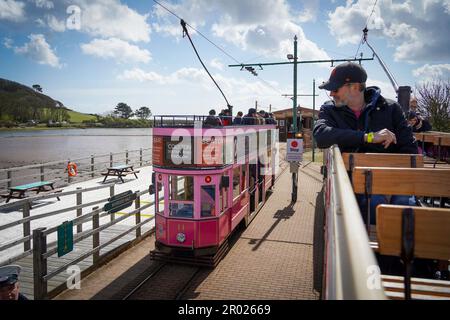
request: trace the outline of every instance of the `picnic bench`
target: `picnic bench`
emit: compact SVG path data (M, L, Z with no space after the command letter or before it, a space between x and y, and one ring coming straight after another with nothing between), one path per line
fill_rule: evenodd
M107 172L102 173L105 177L103 181L103 184L109 176L116 176L124 183L123 177L129 174L134 174L136 178L138 178L137 173L139 173L139 170L135 170L133 169L133 165L120 165L116 166L110 167L107 168Z
M39 181L41 182L36 182L17 186L9 188L9 194L3 195L1 195L2 197L7 198L6 203L8 203L12 197L13 198L20 199L25 198L25 193L28 191L36 191L36 193L52 191L53 192L57 192L61 190L56 190L53 185L54 185L54 182L50 181ZM58 201L61 200L57 196ZM49 189L45 187L50 187L50 189Z

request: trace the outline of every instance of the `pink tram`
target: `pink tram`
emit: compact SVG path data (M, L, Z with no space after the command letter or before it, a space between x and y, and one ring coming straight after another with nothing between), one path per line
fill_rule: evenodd
M208 257L214 266L218 261L217 255L237 226L242 222L247 226L266 201L267 193L274 184L277 158L278 134L275 125L203 126L204 116L157 116L153 132L153 183L151 188L155 195L155 218L156 250L151 252L152 259L161 259L171 257L183 257L183 262L190 258Z

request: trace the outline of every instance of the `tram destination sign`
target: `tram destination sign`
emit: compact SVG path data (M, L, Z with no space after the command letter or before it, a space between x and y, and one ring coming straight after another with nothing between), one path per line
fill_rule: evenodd
M137 194L132 192L133 191L129 190L128 191L118 194L108 199L108 203L104 204L103 210L108 212L110 213L114 213L119 211L132 205L133 201L137 198Z

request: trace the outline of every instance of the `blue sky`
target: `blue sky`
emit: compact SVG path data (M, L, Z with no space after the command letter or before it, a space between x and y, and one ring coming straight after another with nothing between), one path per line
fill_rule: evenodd
M187 38L183 38L179 20L152 1L98 0L0 0L0 77L19 82L30 86L38 82L43 88L45 93L72 109L83 112L103 114L114 109L118 102L125 102L135 109L146 105L155 114L206 114L210 108L221 109L225 107L225 101L199 63ZM257 101L260 108L277 110L292 107L292 101L281 94L292 94L293 65L264 67L256 77L238 68L229 68L228 64L247 63L287 61L286 54L293 53L293 36L298 35L299 60L326 59L343 59L355 56L362 34L362 30L368 21L369 41L386 63L400 85L414 86L421 82L441 78L450 79L450 0L406 1L378 0L374 8L375 0L342 1L238 0L164 0L160 2L225 50L233 59L216 48L189 28L193 40L203 60L235 109L245 111ZM327 79L332 68L327 64L300 65L298 73L299 94L311 94L313 78L318 85ZM385 96L395 99L395 93L377 60L363 63L369 75L368 85L378 85ZM325 91L317 89L316 108L328 98ZM312 107L312 97L301 97L298 102L305 107ZM359 50L366 57L373 57L370 50L364 43Z

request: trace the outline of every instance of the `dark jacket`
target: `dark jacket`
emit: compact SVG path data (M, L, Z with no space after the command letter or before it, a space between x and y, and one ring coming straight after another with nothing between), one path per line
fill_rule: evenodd
M399 104L392 100L386 99L380 95L380 89L376 87L370 87L366 89L364 94L366 105L358 120L351 109L347 106L340 107L336 107L332 101L328 101L320 108L319 119L316 123L313 132L315 139L319 148L327 148L335 144L337 144L342 152L366 152L389 153L403 153L418 154L417 144L411 130L404 116L401 108ZM391 144L386 150L382 144L364 143L364 133L376 132L385 128L396 134L397 144Z
M417 123L414 127L413 125L412 128L413 132L424 132L432 130L432 126L431 125L427 120L419 118Z

